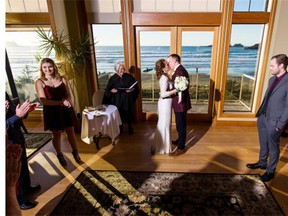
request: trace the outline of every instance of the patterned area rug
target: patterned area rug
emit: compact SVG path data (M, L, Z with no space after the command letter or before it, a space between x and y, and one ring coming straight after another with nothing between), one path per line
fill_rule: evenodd
M27 133L29 134L24 133L24 136L26 144L26 150L27 156L28 158L38 151L41 148L52 139L52 134L50 133Z
M270 192L264 183L258 180L258 175L216 174L175 173L161 172L154 172L102 171L88 170L82 172L75 182L69 189L51 214L52 215L138 215L226 215L285 215Z

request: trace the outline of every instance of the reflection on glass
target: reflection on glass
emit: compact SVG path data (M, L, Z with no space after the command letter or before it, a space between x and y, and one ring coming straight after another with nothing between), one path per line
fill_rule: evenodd
M22 31L5 31L5 44L13 76L16 87L19 97L21 104L26 98L33 102L37 101L40 102L36 95L34 84L35 80L39 77L39 71L38 69L39 65L38 61L35 56L39 56L42 52L40 49L41 41L38 35L34 29ZM8 81L5 84L5 90L10 92L10 87ZM55 53L51 53L51 58L55 57Z
M183 31L182 34L182 51L181 56L182 60L181 64L185 67L189 74L190 78L190 87L189 91L192 104L192 109L188 112L197 113L208 113L208 109L210 85L210 76L211 64L212 52L213 36L213 32L205 31Z
M254 11L262 12L267 11L267 7L268 1L266 0L235 0L234 5L234 11L251 12L256 12Z
M124 61L123 40L122 25L118 24L108 25L97 24L93 24L92 26L94 42L95 42L95 54L97 69L99 89L105 89L109 78L115 73L114 66L115 61Z
M142 96L142 108L143 112L157 112L157 104L159 96L159 84L155 74L155 63L157 60L162 58L167 59L170 53L170 31L140 31L140 59L141 67L140 65L141 74ZM155 40L159 41L155 44ZM151 40L152 37L154 40Z
M225 95L224 104L224 111L251 111L254 93L254 86L256 81L259 55L260 53L260 45L262 38L262 34L264 25L232 25L231 42L229 53L228 70L227 75Z

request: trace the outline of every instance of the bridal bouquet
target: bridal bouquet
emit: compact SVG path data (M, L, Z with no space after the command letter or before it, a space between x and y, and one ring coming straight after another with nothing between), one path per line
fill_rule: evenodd
M178 105L181 102L182 98L182 91L186 90L188 87L189 82L187 78L184 76L177 76L175 79L174 83L174 87L175 87L178 93Z

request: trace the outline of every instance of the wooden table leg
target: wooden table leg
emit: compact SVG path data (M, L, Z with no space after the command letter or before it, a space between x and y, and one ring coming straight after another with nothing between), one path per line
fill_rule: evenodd
M96 145L97 150L99 150L100 149L99 144L100 139L102 135L100 132L98 135L94 135L93 138L93 140Z

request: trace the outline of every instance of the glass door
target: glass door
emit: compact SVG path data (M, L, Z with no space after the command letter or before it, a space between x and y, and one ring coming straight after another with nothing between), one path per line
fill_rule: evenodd
M141 83L142 107L142 111L144 118L149 119L158 117L154 115L157 114L157 106L159 95L159 84L155 72L155 64L157 60L162 59L167 59L171 52L172 28L168 27L154 28L156 27L136 27L137 35L137 65L140 69L141 77Z
M189 90L192 107L188 112L188 114L195 114L193 118L197 115L200 119L207 120L211 120L212 118L213 91L214 87L214 63L215 55L214 57L215 49L214 42L215 28L205 27L190 28L188 27L179 27L177 32L177 52L181 57L181 64L185 67L189 74L190 80L190 86Z
M141 76L142 112L146 119L154 119L157 115L157 104L159 96L159 84L155 74L155 63L157 60L162 58L167 59L170 54L177 53L181 58L181 64L185 67L189 74L190 78L190 89L189 89L192 108L188 113L188 119L195 120L211 121L212 117L213 92L214 84L213 79L215 62L213 64L215 57L213 57L215 28L209 28L205 27L201 28L175 27L136 27L137 39L137 65L140 70Z

